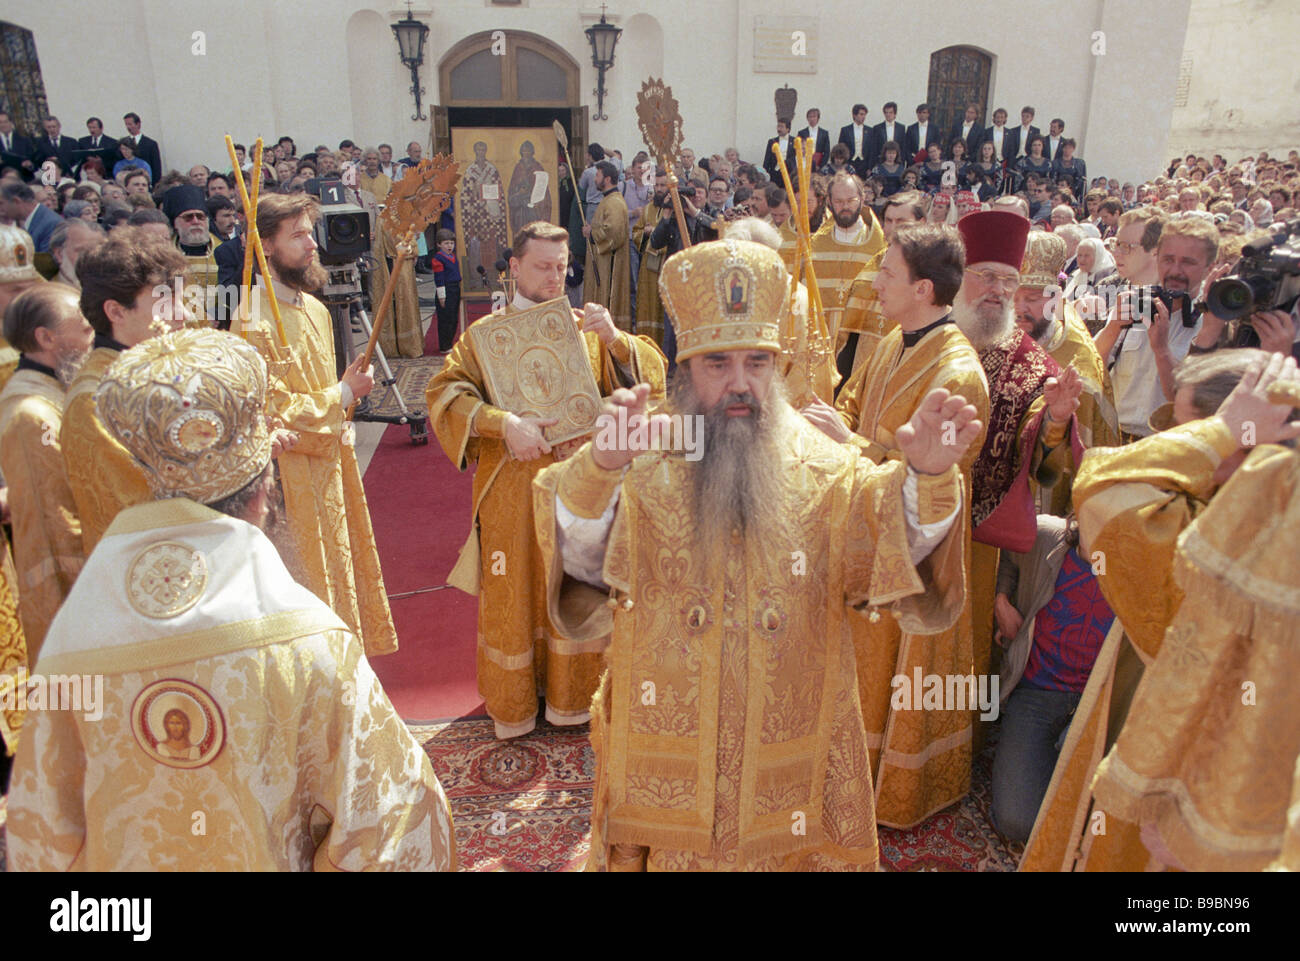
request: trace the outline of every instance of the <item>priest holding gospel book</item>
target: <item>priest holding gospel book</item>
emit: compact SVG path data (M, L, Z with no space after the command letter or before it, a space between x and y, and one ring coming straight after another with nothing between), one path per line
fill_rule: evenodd
M546 720L555 725L585 724L601 669L605 638L572 643L556 634L546 612L546 581L532 525L530 488L536 473L564 456L548 439L547 429L557 426L557 420L495 406L489 386L488 366L498 373L504 357L523 378L529 359L513 354L507 342L500 353L478 351L474 336L461 337L426 390L430 423L447 455L461 471L476 461L470 536L448 582L479 597L477 685L501 739L527 734L537 723L540 689L544 694ZM618 388L646 381L657 399L664 394L665 359L651 339L619 331L606 307L590 302L583 311L571 311L600 394L606 397ZM513 302L477 324L491 325L563 295L568 259L568 234L562 227L534 221L515 233L510 268L518 287Z

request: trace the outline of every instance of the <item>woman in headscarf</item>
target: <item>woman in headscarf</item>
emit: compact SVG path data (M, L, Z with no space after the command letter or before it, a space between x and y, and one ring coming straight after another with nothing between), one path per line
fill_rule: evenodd
M1115 261L1100 239L1086 238L1079 242L1076 252L1078 267L1069 279L1063 293L1064 300L1072 301L1094 292L1098 284L1112 276L1116 271Z

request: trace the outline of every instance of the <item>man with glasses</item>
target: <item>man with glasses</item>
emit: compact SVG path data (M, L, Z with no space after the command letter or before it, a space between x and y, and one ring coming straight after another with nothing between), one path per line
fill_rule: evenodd
M192 284L203 291L203 300L186 303L192 312L211 321L210 312L214 313L219 283L219 270L214 253L217 241L210 231L203 188L187 183L173 188L163 196L163 211L174 229L176 245L185 256L188 264L185 274L185 286L188 292ZM213 307L210 311L208 305L210 299Z
M1068 366L1063 372L1047 352L1015 324L1014 301L1031 223L1008 209L968 214L957 223L965 245L966 263L962 284L952 307L952 317L978 353L987 379L990 404L986 439L972 469L972 544L971 585L976 676L990 670L996 576L1000 548L1024 553L1033 547L1037 529L1034 499L1029 483L1031 474L1042 488L1051 488L1064 472L1074 470L1083 454L1075 419L1083 384L1077 372Z

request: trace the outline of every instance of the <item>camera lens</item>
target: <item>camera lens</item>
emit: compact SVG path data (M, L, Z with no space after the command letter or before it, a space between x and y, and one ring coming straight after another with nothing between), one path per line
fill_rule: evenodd
M331 218L329 231L331 240L340 244L352 244L358 239L359 227L356 218L349 216Z
M1224 320L1233 320L1247 315L1252 312L1254 303L1254 292L1249 284L1236 278L1224 278L1213 284L1207 294L1206 301L1209 311L1217 317Z

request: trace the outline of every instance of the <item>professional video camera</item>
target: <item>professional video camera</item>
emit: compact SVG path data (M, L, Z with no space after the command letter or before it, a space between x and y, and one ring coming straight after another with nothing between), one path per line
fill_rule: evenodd
M369 214L364 208L347 202L342 182L337 179L317 179L306 181L306 191L320 198L322 206L321 217L316 226L314 238L317 244L319 260L325 266L352 264L369 252L371 245Z
M1206 299L1208 311L1224 320L1240 319L1247 326L1252 313L1279 309L1291 310L1300 294L1300 218L1286 223L1267 239L1246 245L1234 274L1219 280L1210 287Z

